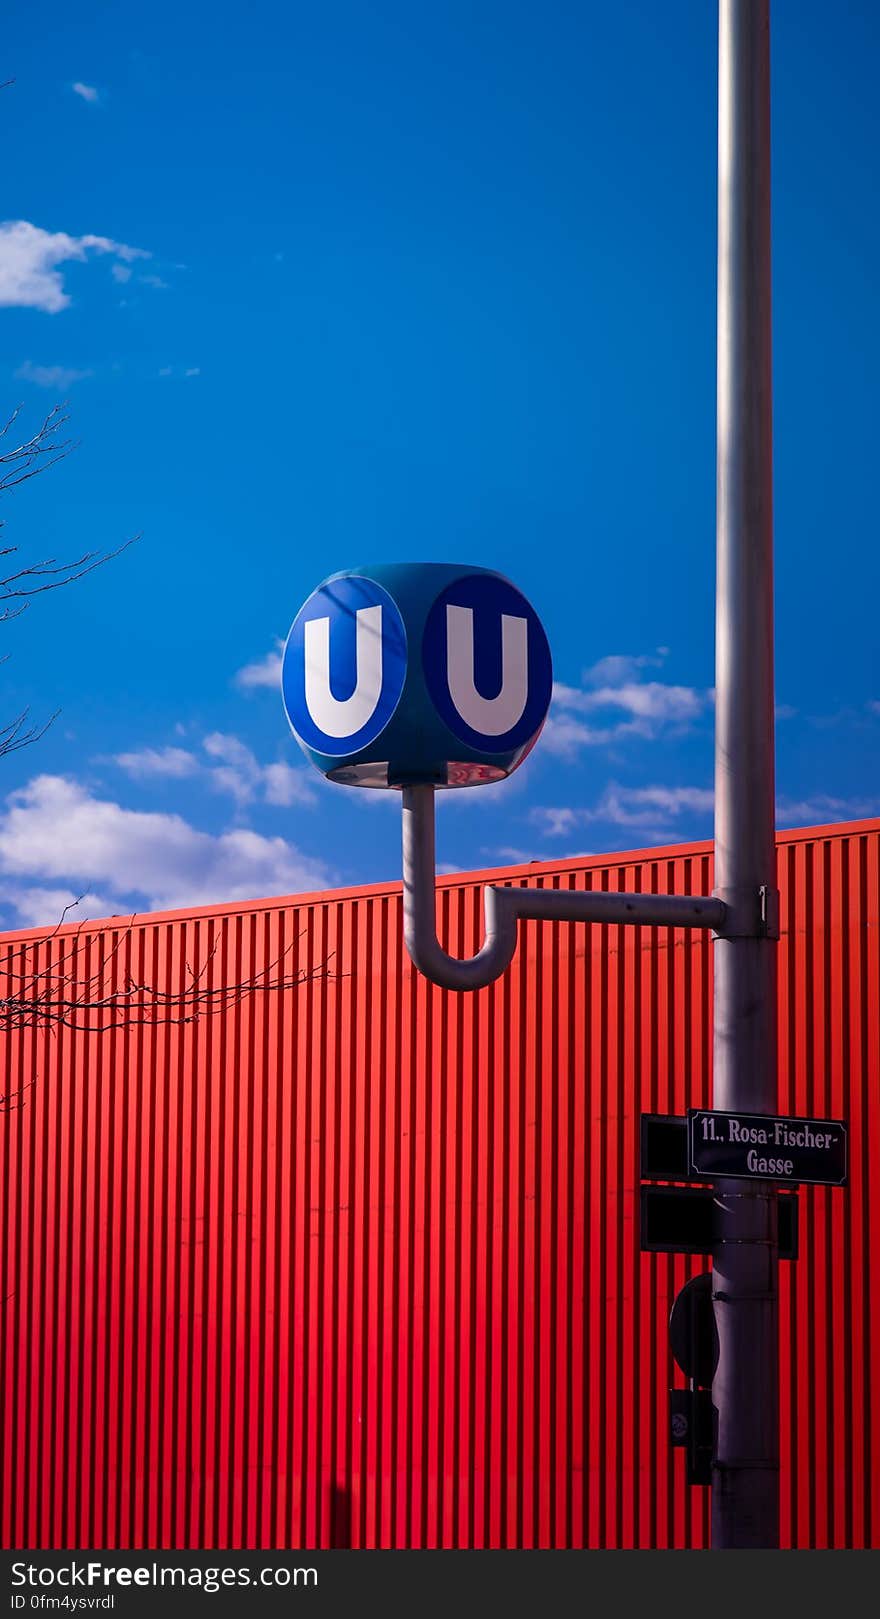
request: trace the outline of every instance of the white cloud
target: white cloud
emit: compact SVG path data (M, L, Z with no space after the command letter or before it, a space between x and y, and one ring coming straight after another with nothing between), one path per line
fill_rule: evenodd
M66 887L49 887L37 885L0 884L0 901L13 907L17 915L17 925L24 927L39 927L58 924L62 921L77 922L105 915L112 911L112 905L99 894L76 892Z
M714 793L712 789L689 787L668 788L659 786L631 789L609 784L600 802L588 815L588 819L611 821L616 824L636 826L653 823L659 814L674 817L683 813L704 814L712 811L714 804Z
M531 812L530 819L541 828L543 835L552 837L567 835L576 825L582 813L567 807L538 807Z
M289 807L295 804L312 805L315 801L315 792L307 770L295 768L282 761L262 766L250 748L237 737L226 733L214 732L204 738L202 745L210 764L190 750L174 746L159 748L148 747L114 755L112 761L134 779L190 779L199 777L214 790L230 794L240 806L260 798L274 806Z
M204 739L203 746L209 756L220 761L217 767L209 771L211 782L216 789L228 792L241 804L252 799L262 776L261 768L251 750L235 736L221 733L213 733Z
M867 818L880 813L880 795L874 798L844 799L822 793L801 800L781 798L777 799L776 812L777 825L793 827L838 823L842 821Z
M248 772L257 773L259 769L255 757L246 744L233 734L214 732L204 738L203 747L210 756Z
M283 761L265 766L262 771L266 802L277 806L288 807L296 803L312 804L315 800L315 794L305 771L295 769Z
M611 782L594 807L574 809L569 807L538 807L531 812L530 819L540 826L545 836L565 836L579 823L602 822L622 826L654 829L661 818L676 818L685 813L704 815L713 809L714 794L711 788L650 786L642 788L626 788Z
M0 306L36 308L45 312L56 313L67 307L71 300L65 289L58 266L71 261L85 261L89 252L109 254L127 264L136 259L149 258L149 253L103 237L89 234L75 237L63 232L52 233L25 221L0 222Z
M241 828L215 836L199 831L178 815L136 812L110 800L102 800L71 778L43 774L8 796L6 811L0 815L0 876L49 883L46 921L56 921L58 894L98 884L108 893L108 906L124 900L127 908L169 909L327 888L333 875L321 861L309 858L281 837L269 838Z
M584 672L583 683L595 686L613 686L639 679L639 670L650 667L661 667L668 653L668 648L660 647L654 655L609 655L599 660Z
M115 281L121 284L127 283L131 278L133 272L128 265L118 263L111 266L111 274Z
M656 785L639 788L627 788L611 782L595 805L584 808L541 806L530 811L529 819L547 837L567 836L575 826L597 822L637 830L646 842L662 842L679 834L675 823L683 816L707 818L713 810L714 794L712 789L686 786L672 788ZM801 800L780 798L776 804L777 825L792 827L835 823L846 820L866 818L880 813L880 798L843 799L829 795L818 794Z
M635 722L627 722L611 727L597 727L589 725L569 714L551 712L541 735L541 746L544 751L565 758L573 757L581 748L608 745L632 734L651 735L650 730L642 724Z
M36 365L27 359L15 373L16 379L30 382L38 386L55 390L65 390L77 382L91 377L94 373L89 369L76 369L58 365L50 366Z
M707 706L707 694L690 687L676 686L653 681L644 683L630 682L615 687L605 686L592 690L585 690L560 684L553 685L554 702L561 708L582 713L589 713L604 708L614 708L623 710L635 717L663 723L685 723L697 717Z
M71 85L71 91L84 101L91 104L97 103L100 99L98 89L80 81L74 81Z
M141 283L158 290L167 290L168 284L162 277L156 274L151 273L141 275L137 278Z
M208 755L220 762L207 772L212 786L217 790L228 792L242 805L260 795L269 803L286 807L296 803L312 805L315 801L315 793L305 769L297 770L283 762L262 766L248 747L238 737L220 732L211 734L204 739L203 746Z
M650 740L670 729L688 729L712 703L712 691L640 678L642 669L661 666L669 649L659 647L656 653L639 656L613 655L603 658L585 672L581 687L555 682L551 710L542 741L544 750L569 759L586 747L609 746L629 737Z
M277 691L280 687L281 675L281 662L284 643L279 639L276 643L275 649L271 651L262 659L247 665L237 671L233 678L234 684L244 690L250 690L260 688L270 688Z
M195 755L186 750L174 747L166 747L161 749L146 748L114 755L114 762L135 779L154 777L168 777L179 779L194 775L201 768Z
M185 370L184 374L185 378L189 378L198 377L201 373L201 367L190 367Z

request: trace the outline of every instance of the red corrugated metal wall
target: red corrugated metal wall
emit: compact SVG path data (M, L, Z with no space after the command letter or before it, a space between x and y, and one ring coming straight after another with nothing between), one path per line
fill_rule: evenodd
M99 1034L23 1030L2 1035L3 1090L14 1106L0 1114L0 1353L2 1536L5 1547L458 1546L705 1546L708 1492L684 1486L682 1457L667 1446L668 1305L695 1264L638 1251L638 1116L710 1101L711 941L676 931L527 925L514 968L477 997L444 994L415 976L402 948L400 890L391 887L58 932L9 936L0 945L0 994L22 992L22 974L40 973L43 987L71 967L106 990L126 978L176 992L204 969L204 983L240 982L278 959L332 972L293 992L258 992L221 1017ZM880 1384L871 1376L880 1339L880 821L780 835L781 1109L850 1119L851 1179L848 1191L801 1190L801 1260L782 1267L782 1526L787 1545L857 1547L880 1543ZM513 879L569 887L711 891L711 847L702 846L515 870ZM478 945L479 882L469 877L441 883L441 933L456 953Z

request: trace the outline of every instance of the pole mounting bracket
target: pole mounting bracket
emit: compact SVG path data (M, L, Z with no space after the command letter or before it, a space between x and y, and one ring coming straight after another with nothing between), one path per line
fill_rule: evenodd
M451 990L478 990L503 975L516 953L519 920L641 925L724 931L729 909L722 897L599 890L542 889L523 886L488 885L484 892L485 936L482 948L470 959L450 957L441 947L436 934L434 786L420 782L403 786L403 901L405 941L413 964L433 983Z
M726 916L721 926L714 929L712 938L725 940L750 939L764 939L778 941L780 937L780 894L777 888L766 883L755 887L747 886L719 887L714 894L726 904Z
M760 902L760 911L763 937L777 942L780 938L780 894L778 889L769 885L761 885L759 890Z

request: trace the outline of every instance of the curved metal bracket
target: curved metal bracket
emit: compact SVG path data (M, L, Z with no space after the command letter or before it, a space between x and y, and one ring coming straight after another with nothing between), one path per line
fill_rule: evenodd
M485 937L480 951L470 959L453 958L443 950L436 936L435 903L435 847L434 786L425 784L403 786L403 894L405 942L414 965L431 981L446 989L472 990L484 987L504 973L516 952L518 919L652 925L710 929L723 934L728 907L716 897L553 890L488 885L484 897Z

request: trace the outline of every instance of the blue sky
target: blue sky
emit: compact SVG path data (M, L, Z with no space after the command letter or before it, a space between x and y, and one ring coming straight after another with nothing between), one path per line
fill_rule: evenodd
M710 0L620 0L620 4L240 4L27 6L15 0L4 23L5 226L0 233L0 364L6 401L29 430L57 400L69 399L76 454L4 500L5 538L25 564L143 538L110 565L3 626L3 716L61 714L40 742L1 761L0 920L8 927L55 920L69 897L90 890L77 914L102 914L395 878L400 871L397 797L322 785L288 734L275 679L276 648L305 597L327 573L369 560L465 559L503 570L533 602L547 627L559 686L545 738L510 784L447 796L439 822L439 860L455 869L711 836L714 543L716 19ZM779 824L849 819L880 812L876 432L880 13L872 3L773 0L774 320Z

